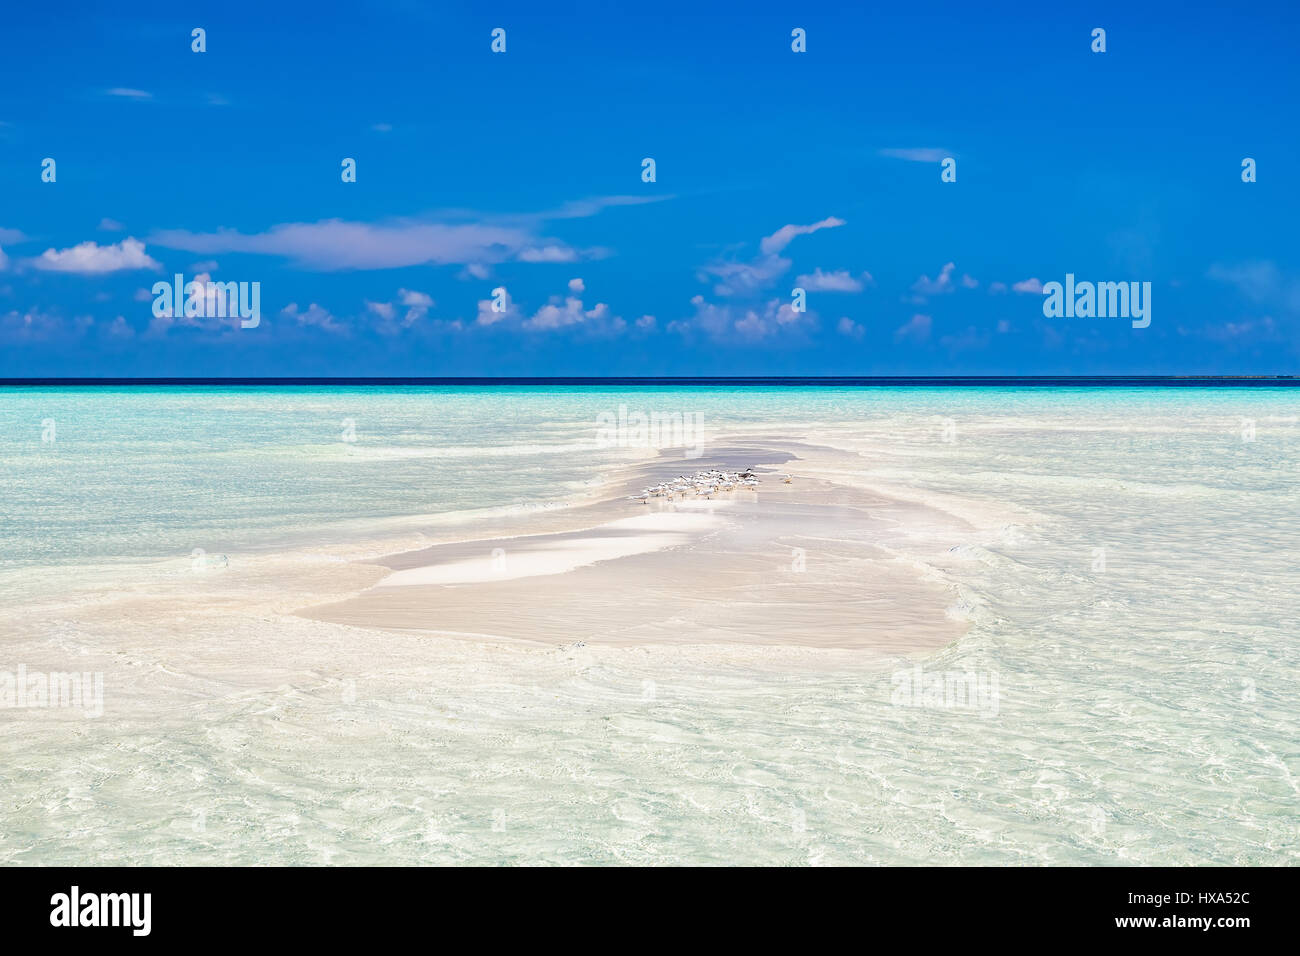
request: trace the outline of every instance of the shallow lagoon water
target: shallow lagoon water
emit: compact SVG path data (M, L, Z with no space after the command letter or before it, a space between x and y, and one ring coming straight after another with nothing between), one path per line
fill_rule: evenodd
M105 672L105 714L92 720L70 710L0 709L1 862L962 863L1293 863L1300 854L1300 651L1300 396L1288 389L209 389L30 389L1 391L0 672L26 665ZM171 616L96 611L107 595L187 572L195 547L240 566L297 550L434 532L467 515L526 513L599 496L611 474L654 450L599 446L596 421L619 407L700 415L711 441L776 435L859 454L853 464L818 465L822 477L961 504L977 530L933 559L970 629L956 644L917 660L865 660L846 655L714 648L630 649L480 645L338 628L275 613L223 613L215 602ZM997 679L997 707L899 705L897 674L911 668ZM54 419L55 442L41 442L44 420Z

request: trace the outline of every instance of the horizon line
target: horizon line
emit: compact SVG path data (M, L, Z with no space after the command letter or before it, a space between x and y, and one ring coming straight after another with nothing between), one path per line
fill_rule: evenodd
M0 387L227 386L482 386L486 385L659 386L806 386L829 387L1025 386L1230 387L1300 387L1300 375L1136 375L1090 376L1012 375L950 376L437 376L295 377L270 376L262 377L46 377L0 378Z

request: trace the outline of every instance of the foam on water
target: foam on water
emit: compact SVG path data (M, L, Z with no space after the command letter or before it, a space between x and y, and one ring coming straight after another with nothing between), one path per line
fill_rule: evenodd
M107 673L104 716L91 720L69 710L0 709L0 862L261 862L1294 863L1300 855L1300 714L1294 690L1300 677L1300 396L1291 390L577 389L30 390L0 392L0 559L7 606L0 620L0 671L36 666ZM797 649L504 647L353 630L275 613L208 610L145 620L94 613L101 595L138 588L143 600L180 581L193 547L231 554L230 581L247 565L289 575L284 548L416 531L463 512L553 505L647 451L598 446L596 417L619 406L700 414L715 436L784 436L860 454L860 465L810 461L808 470L863 487L884 488L964 509L974 529L968 540L936 543L927 571L948 583L968 635L939 653L899 663ZM996 706L900 698L900 678L912 669L996 679ZM57 442L40 443L44 418L56 419ZM343 418L356 422L356 444L340 441Z

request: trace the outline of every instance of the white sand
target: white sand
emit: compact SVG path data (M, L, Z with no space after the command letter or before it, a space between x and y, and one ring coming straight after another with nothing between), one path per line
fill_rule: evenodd
M484 542L479 556L447 560L393 572L379 582L378 587L472 584L560 574L592 564L682 546L701 533L718 527L722 521L713 515L676 512L652 512L635 517L611 521L599 527L594 535L585 533L528 536Z
M859 650L891 655L943 647L964 633L964 620L949 610L958 602L954 591L928 561L969 538L971 525L947 511L800 474L793 449L747 447L699 467L771 461L758 491L739 489L710 499L628 501L623 495L661 477L653 466L630 477L618 496L592 507L538 519L545 531L448 542L378 560L391 573L353 598L300 611L308 618L356 627L423 632L448 638L562 644L581 642L619 646L732 645ZM796 474L793 484L783 484L778 475L788 471Z

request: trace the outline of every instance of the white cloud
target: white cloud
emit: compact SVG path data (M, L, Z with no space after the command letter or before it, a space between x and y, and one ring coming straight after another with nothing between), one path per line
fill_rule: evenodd
M1014 292L1024 294L1041 294L1043 290L1043 286L1040 280L1036 278L1030 278L1014 283L1011 288Z
M196 290L190 290L190 283L186 284L186 309L191 300L202 302L201 315L173 315L170 297L161 305L161 315L155 315L148 328L149 334L164 335L174 326L195 328L206 331L236 330L242 319L237 313L238 302L212 282L209 273L198 273L190 281L197 286ZM133 297L138 301L157 298L142 288Z
M336 332L345 331L345 326L339 323L329 311L315 303L311 303L305 311L301 310L296 303L291 303L279 313L285 318L293 320L301 327L317 327L325 331Z
M698 331L715 340L737 339L752 342L769 338L783 332L802 328L816 323L814 313L795 313L789 300L773 299L759 307L742 307L727 303L709 303L699 294L690 299L696 313L690 318L669 322L668 330L685 334Z
M575 278L568 281L568 287L570 291L576 294L582 294L585 290L585 285L583 279L579 278Z
M152 99L152 94L146 91L131 88L115 87L105 91L107 95L117 97L141 100L148 99Z
M932 321L930 316L917 313L909 321L895 330L894 337L896 341L908 340L919 343L928 339L931 331Z
M524 248L519 252L518 257L519 261L534 263L566 263L575 261L580 257L577 251L565 245L552 243L544 246Z
M710 275L720 280L714 286L714 293L721 296L741 296L755 294L771 285L773 281L788 270L792 264L791 260L773 255L761 256L750 262L717 262L700 267L699 278L705 282Z
M912 291L921 297L950 293L953 289L952 274L955 268L954 263L948 262L943 267L937 278L932 280L927 275L923 275L912 285Z
M865 283L871 282L871 276L864 272L861 279L854 278L847 270L841 270L834 272L823 272L818 266L812 274L799 275L796 279L796 285L808 291L849 292L859 292L863 290Z
M900 159L913 162L930 163L936 163L953 154L949 152L938 148L890 148L878 150L879 155L890 158Z
M422 292L404 289L399 289L398 293L401 304L408 307L415 308L430 309L434 304L434 300L427 294Z
M590 309L586 309L582 300L574 296L565 297L562 301L556 296L522 324L524 328L534 331L547 331L573 326L581 326L592 331L604 333L614 333L622 331L626 324L623 319L612 315L607 304L598 303Z
M534 236L524 227L507 225L426 223L405 221L377 224L332 219L309 223L289 223L277 225L262 233L248 234L223 229L212 233L194 233L183 230L164 230L150 237L155 244L203 254L248 253L283 256L302 268L315 270L382 269L428 264L475 264L494 263L517 257L526 261L573 261L580 254L562 243L550 242L538 249Z
M493 306L495 299L479 300L477 306L476 324L482 326L490 326L508 320L517 318L520 313L512 298L505 291L504 287L500 287L491 291L495 297L498 292L504 293L505 311L498 312L493 310Z
M133 238L127 238L116 244L101 246L93 241L87 241L63 250L48 249L39 257L27 261L34 267L40 270L75 273L89 275L136 269L160 269L161 265L145 253L145 244Z
M119 315L104 329L104 334L114 338L122 339L134 337L135 333L134 329L125 319L123 315Z
M67 324L61 317L53 313L32 310L22 311L13 310L0 315L0 341L38 341L52 339L62 334Z
M790 269L792 262L778 254L795 238L824 229L844 225L845 221L834 217L808 225L787 224L760 241L760 255L747 262L717 261L702 266L698 272L699 279L707 282L711 276L719 280L714 287L715 294L728 297L757 295Z
M808 225L801 225L787 224L771 235L763 239L760 244L760 251L766 255L773 255L779 253L797 236L810 234L825 228L835 228L846 224L844 220L832 216L818 222Z
M101 219L98 228L100 231L121 232L125 227L119 222L113 219L105 217Z
M426 316L435 303L431 296L423 292L401 288L397 294L397 303L407 310L399 321L397 315L397 307L394 303L366 301L365 305L368 311L379 318L376 328L381 334L394 335L412 326Z
M395 308L391 303L383 302L374 302L366 300L365 305L368 310L386 321L392 321L395 316Z
M837 325L837 331L841 334L859 340L863 338L865 331L863 326L847 317L841 317Z
M384 269L427 264L464 266L464 276L486 279L490 265L515 260L532 263L565 263L609 255L609 250L595 248L578 250L559 239L538 235L548 220L590 217L609 207L644 204L671 197L600 196L565 204L560 209L538 214L486 215L458 209L445 212L441 221L405 218L373 223L335 219L277 224L261 232L245 233L227 228L205 233L179 229L159 231L149 237L149 243L209 255L233 252L283 256L300 268L323 271L358 269Z

